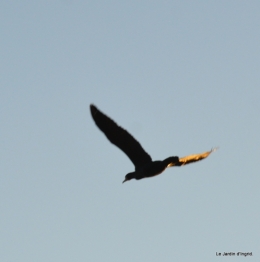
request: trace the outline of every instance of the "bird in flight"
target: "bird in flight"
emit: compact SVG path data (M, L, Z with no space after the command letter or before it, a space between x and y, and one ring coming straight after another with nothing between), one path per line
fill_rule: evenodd
M122 150L131 160L135 167L135 171L127 174L124 179L123 183L132 179L141 180L139 179L151 177L161 174L167 167L177 166L181 166L195 162L199 161L206 158L213 152L217 150L217 148L214 148L209 151L203 153L191 155L179 158L178 156L172 156L167 158L162 161L153 161L150 155L144 150L139 142L130 134L126 130L119 126L111 119L103 113L94 105L90 105L90 109L93 119L98 127L106 136L110 142Z

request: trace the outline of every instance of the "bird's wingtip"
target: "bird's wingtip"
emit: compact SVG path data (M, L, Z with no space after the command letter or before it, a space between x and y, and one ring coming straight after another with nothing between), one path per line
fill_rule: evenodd
M96 106L94 104L90 104L90 110L92 114L92 115L96 114L97 110L98 111Z

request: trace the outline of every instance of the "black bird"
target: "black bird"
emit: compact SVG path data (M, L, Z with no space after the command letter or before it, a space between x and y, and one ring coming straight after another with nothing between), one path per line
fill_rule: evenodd
M176 166L180 166L195 162L203 159L209 156L213 152L218 148L211 149L210 151L199 154L190 155L180 158L177 156L173 156L169 157L162 161L153 161L150 155L144 150L139 142L130 134L126 130L119 126L111 119L100 111L94 105L90 105L90 110L93 118L96 124L103 133L105 134L109 141L118 147L128 156L135 166L135 171L127 174L123 183L134 178L138 180L144 178L150 177L158 175L164 171L168 167Z

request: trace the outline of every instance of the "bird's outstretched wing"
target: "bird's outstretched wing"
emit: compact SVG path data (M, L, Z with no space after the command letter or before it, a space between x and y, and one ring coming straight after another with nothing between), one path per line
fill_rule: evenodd
M112 143L118 147L128 156L135 166L136 170L139 167L152 161L152 160L149 154L145 152L140 143L131 135L124 129L116 124L114 121L97 109L94 105L90 105L90 110L93 118L96 124L99 128L106 136L109 140Z
M217 150L219 148L214 148L209 151L203 153L197 154L195 154L179 158L179 161L176 163L172 163L168 165L168 167L175 166L180 166L188 164L202 160L206 158L213 152Z

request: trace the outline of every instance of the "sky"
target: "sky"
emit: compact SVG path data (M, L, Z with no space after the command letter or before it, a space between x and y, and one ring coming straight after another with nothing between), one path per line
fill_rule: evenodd
M5 262L18 262L121 261L127 262L156 261L260 261L260 185L259 165L260 145L259 141L260 127L260 79L259 75L260 63L260 1L224 1L163 1L105 1L101 0L91 1L72 0L36 1L0 1L0 144L0 261ZM220 149L201 162L185 166L168 168L163 174L152 178L122 183L126 174L134 171L134 167L125 154L109 142L91 118L89 107L92 103L132 134L155 161L172 156L183 156L207 151L218 145ZM252 252L252 256L238 257L237 252ZM236 256L224 257L222 252L234 252Z

